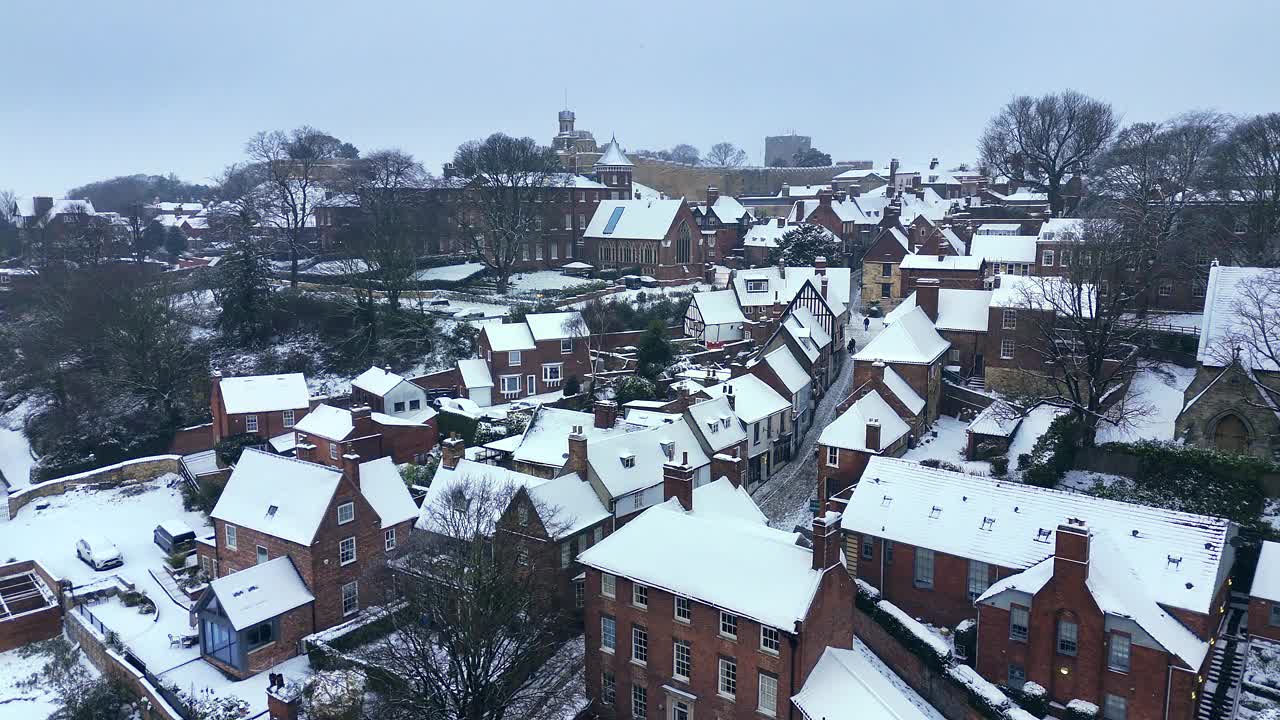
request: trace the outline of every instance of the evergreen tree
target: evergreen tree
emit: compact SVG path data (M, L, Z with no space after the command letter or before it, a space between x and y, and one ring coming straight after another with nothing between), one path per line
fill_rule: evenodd
M145 255L163 246L166 238L166 230L164 226L154 221L147 225L139 239L142 246L135 248L135 253L140 257L145 257Z
M671 344L666 326L660 321L654 320L648 326L638 341L637 348L638 371L641 376L651 379L656 378L671 362L674 357L674 350Z
M165 250L172 255L178 255L187 249L187 239L184 233L178 227L170 227L166 232L164 243Z
M840 239L823 227L811 224L800 224L787 231L780 240L777 247L770 250L770 261L775 264L780 260L789 266L809 267L813 266L817 257L824 257L830 260L840 253Z
M267 257L252 239L246 237L235 240L234 252L226 256L218 266L218 272L214 293L222 312L217 323L223 332L244 337L264 337L269 327L268 314L272 293L270 284L271 268Z

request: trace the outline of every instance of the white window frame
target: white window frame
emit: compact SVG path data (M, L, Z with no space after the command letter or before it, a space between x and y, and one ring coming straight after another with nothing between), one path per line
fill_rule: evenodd
M246 433L257 433L259 428L258 416L255 414L245 415L245 429Z
M237 540L238 530L237 526L230 524L224 524L224 544L227 549L232 550L237 550Z
M738 622L739 618L735 615L721 609L719 620L719 636L726 639L735 640L737 639Z
M508 365L512 367L518 366L522 364L522 352L518 350L508 351Z
M602 672L602 686L601 700L602 704L612 706L616 700L616 677L613 672L606 670Z
M757 712L770 717L776 717L777 710L778 678L771 674L758 670L758 695Z
M282 422L284 428L292 428L295 424L295 410L290 409L282 411Z
M560 545L561 554L561 568L564 569L569 567L572 560L572 549L569 541L565 541Z
M1011 605L1010 610L1010 619L1009 636L1011 640L1026 643L1029 637L1029 629L1030 609L1023 606ZM1021 622L1018 622L1020 616Z
M353 536L340 540L338 558L339 556L340 566L345 566L356 562L357 557L356 548L356 538ZM343 559L349 550L350 558L345 560Z
M746 292L767 292L768 288L768 281L764 279L746 279Z
M1161 280L1157 289L1157 293L1159 297L1169 297L1172 295L1173 285L1172 281L1168 280Z
M499 377L500 394L504 397L510 398L519 396L521 379L520 375L516 374L514 375L503 375Z
M826 464L828 467L839 468L839 448L832 446L828 446L826 449Z
M553 386L559 385L563 380L563 363L546 363L542 365L542 381L544 385ZM555 377L551 377L553 369Z
M673 642L673 678L688 682L691 676L692 660L692 653L691 644L686 640L676 638ZM683 662L681 656L681 648L685 650ZM683 674L680 672L683 663L685 671Z
M340 525L346 524L353 521L355 517L355 511L354 502L346 502L337 506L337 523ZM344 520L344 510L347 511Z
M1104 720L1127 720L1127 697L1110 693L1106 693L1104 699L1102 716ZM1118 708L1113 704L1113 700L1118 702Z
M1130 672L1132 664L1132 644L1131 637L1124 634L1112 632L1109 636L1107 660L1107 667L1109 671L1124 673Z
M692 601L686 597L677 595L674 596L673 611L674 619L678 622L685 624L691 623L692 617Z
M617 639L617 621L615 617L610 615L601 615L601 650L611 654L616 651ZM613 629L611 636L607 631L608 623L612 623Z
M781 634L780 629L761 624L760 629L760 650L765 653L776 656L780 654L781 642Z
M339 448L339 444L334 441L329 441L329 454L330 458L335 460L338 458Z
M1076 621L1063 617L1056 620L1055 637L1055 650L1057 654L1074 657L1078 655L1079 649L1079 626ZM1070 651L1064 650L1064 641L1069 642L1073 647ZM1069 634L1063 631L1070 628Z
M601 573L601 593L604 597L611 598L616 598L616 576L609 573Z
M388 552L394 551L397 546L396 528L392 527L385 530L384 533L384 550Z
M935 580L935 557L932 549L917 547L914 552L913 563L913 583L916 588L933 589Z
M564 338L560 340L561 350L561 354L564 355L572 354L574 349L574 342L572 338Z
M1016 352L1016 342L1011 338L1002 338L1000 348L1000 359L1013 359Z
M731 700L736 698L737 678L737 663L735 658L722 656L718 657L717 695Z
M989 566L984 562L970 559L968 563L967 576L967 589L970 600L975 600L985 592L990 587L989 574Z
M647 700L647 687L640 685L632 685L632 717L636 720L646 720L647 716L648 705Z
M1007 308L1002 311L1002 329L1016 329L1017 325L1017 311L1013 309L1007 309Z
M344 617L352 615L359 611L359 598L358 581L353 581L342 585L341 589L342 607ZM350 602L350 609L347 608Z
M642 666L647 665L648 651L648 636L647 627L637 624L632 624L631 658L631 662Z
M266 562L270 559L268 547L260 545L256 545L256 564L262 564Z
M633 582L632 587L632 605L637 608L648 610L648 587L642 584Z
M1042 251L1041 262L1044 267L1050 267L1054 266L1055 252L1051 249L1046 249Z

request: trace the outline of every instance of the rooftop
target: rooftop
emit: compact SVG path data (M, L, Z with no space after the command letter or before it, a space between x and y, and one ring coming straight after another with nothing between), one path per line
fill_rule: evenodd
M301 372L291 374L233 377L221 378L220 383L223 406L228 414L256 413L308 408L310 399L305 377Z
M278 616L288 611L314 601L314 597L308 589L289 556L284 555L217 579L210 581L210 589L235 629L239 631Z
M342 476L340 471L331 467L267 453L252 449L245 449L210 516L238 526L242 526L301 545L310 545L321 522Z
M898 317L854 356L855 362L871 362L878 361L911 364L930 364L943 354L950 347L950 343L939 335L923 309L915 307Z

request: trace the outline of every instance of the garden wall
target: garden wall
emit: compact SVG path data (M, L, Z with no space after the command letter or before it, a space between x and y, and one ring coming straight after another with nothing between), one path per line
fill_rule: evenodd
M73 612L66 615L65 625L69 639L78 644L92 664L103 674L119 680L134 694L146 700L148 707L143 710L143 720L187 720L184 716L164 699L155 685L150 682L142 672L132 666L119 654L107 646L105 638Z
M1099 446L1078 449L1075 454L1074 468L1079 470L1130 477L1138 476L1143 468L1144 460L1139 456L1111 447ZM1280 473L1270 473L1262 476L1260 480L1263 491L1269 498L1280 498Z
M0 620L0 653L35 642L48 639L61 633L63 610L56 600L52 605L48 605L32 610L15 614ZM0 578L31 572L39 576L51 592L60 597L60 582L52 577L38 564L30 560L0 566Z
M117 485L127 481L139 481L150 480L169 473L182 474L181 455L160 455L126 461L101 468L47 481L9 494L7 500L8 516L13 517L22 507L39 498L63 494L67 489L85 485L102 484Z
M960 418L962 414L968 414L969 418L985 409L994 401L992 397L946 381L944 388L941 409L941 413L954 417Z
M184 428L177 431L171 441L169 451L174 454L187 455L212 449L214 445L212 422L200 425Z

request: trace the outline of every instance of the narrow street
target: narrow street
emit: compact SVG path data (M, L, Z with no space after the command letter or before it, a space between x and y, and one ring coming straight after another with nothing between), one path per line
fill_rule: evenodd
M822 430L836 418L835 407L852 389L853 361L846 355L844 366L815 410L815 419L792 461L755 490L753 496L773 527L789 531L799 524L808 525L812 517L809 505L816 492L816 458L814 450ZM882 321L872 318L869 332L863 330L863 316L853 311L850 315L851 323L845 336L856 339L858 349L862 348L883 329Z

